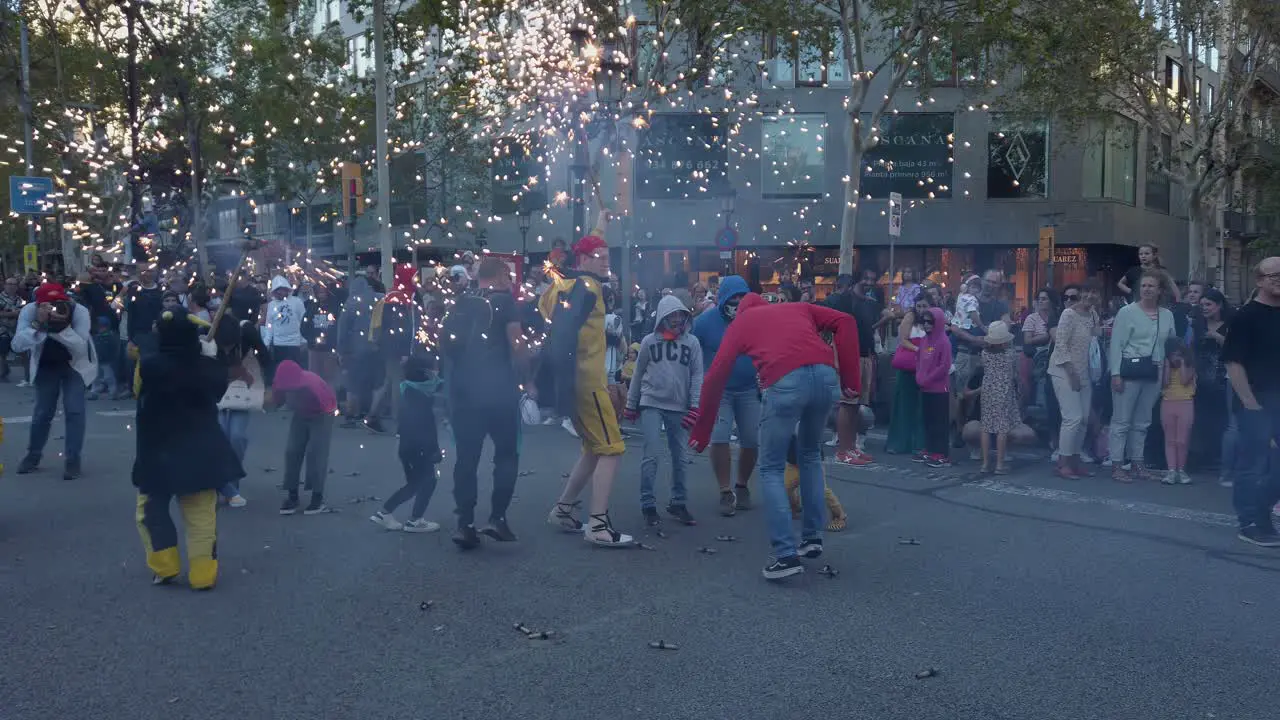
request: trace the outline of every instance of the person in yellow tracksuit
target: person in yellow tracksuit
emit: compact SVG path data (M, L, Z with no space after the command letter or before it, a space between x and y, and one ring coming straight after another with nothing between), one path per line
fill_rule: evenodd
M605 303L603 285L609 276L609 253L602 230L598 229L573 245L574 269L549 271L550 287L539 300L540 314L551 324L543 350L545 362L550 363L555 387L555 406L558 414L571 418L582 443L582 453L570 474L561 496L549 515L549 524L569 532L582 532L589 543L609 547L629 546L634 538L614 530L607 512L612 485L625 446L609 394L605 366ZM589 480L592 485L590 520L584 525L575 515L580 496Z
M155 326L156 352L142 355L138 367L140 385L136 425L136 455L131 479L138 490L136 519L154 584L169 584L182 572L176 528L170 514L170 500L177 499L185 527L190 588L203 590L212 588L217 579L216 520L217 489L245 475L229 440L218 424L217 405L228 385L228 370L216 357L216 344L199 336L200 324L182 308L163 311Z

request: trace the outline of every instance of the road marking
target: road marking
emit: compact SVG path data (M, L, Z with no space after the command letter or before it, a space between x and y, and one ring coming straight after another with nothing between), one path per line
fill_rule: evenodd
M137 414L135 410L117 410L115 411L97 411L92 414L105 417L133 417ZM18 416L14 417L3 418L3 422L7 425L28 424L32 423L32 416ZM55 417L61 417L64 413L58 412Z
M1194 522L1219 527L1236 527L1237 519L1231 515L1138 501L1131 501L1105 497L1085 495L1073 492L1039 487L1013 485L995 480L981 480L965 484L965 486L989 492L1026 497L1053 502L1081 505L1097 505L1122 512Z

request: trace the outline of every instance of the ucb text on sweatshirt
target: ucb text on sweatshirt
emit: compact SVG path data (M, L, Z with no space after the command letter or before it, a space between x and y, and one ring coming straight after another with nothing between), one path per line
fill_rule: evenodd
M703 377L702 349L698 340L690 335L686 325L671 340L665 335L664 318L676 312L689 312L683 303L674 296L662 297L657 309L655 330L645 337L641 344L627 402L628 409L651 408L681 412L698 407Z

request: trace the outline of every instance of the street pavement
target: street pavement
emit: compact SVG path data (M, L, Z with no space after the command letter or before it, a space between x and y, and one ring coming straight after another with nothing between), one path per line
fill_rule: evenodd
M803 575L776 586L759 577L769 549L760 510L721 519L707 460L699 456L689 467L696 528L665 526L665 538L642 531L638 508L639 447L628 450L613 497L614 522L656 549L599 549L545 526L545 516L576 453L576 442L557 426L526 429L521 477L510 518L521 542L462 554L448 541L452 505L449 461L427 515L446 526L438 535L389 534L367 521L376 504L401 484L394 437L336 430L327 497L338 513L310 517L277 515L286 415L255 416L247 465L247 509L219 511L220 583L210 594L150 585L134 523L130 467L134 452L130 403L92 402L82 480L61 480L61 420L56 421L42 473L13 474L26 443L32 393L0 386L0 414L7 418L0 505L0 719L48 718L417 718L782 719L803 718L951 720L1274 718L1273 685L1280 634L1274 611L1280 555L1235 540L1227 491L1208 481L1187 487L1120 486L1101 478L1068 483L1051 477L1046 462L1025 462L999 481L978 476L973 462L938 472L888 457L871 469L829 468L829 481L851 514L849 531L827 537L827 553ZM556 633L550 641L525 639L515 623ZM815 571L825 563L839 570L832 579ZM659 639L679 650L650 649Z

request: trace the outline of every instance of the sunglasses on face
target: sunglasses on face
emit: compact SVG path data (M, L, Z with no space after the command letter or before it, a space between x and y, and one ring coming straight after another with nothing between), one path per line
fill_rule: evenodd
M1074 302L1079 300L1080 296L1073 294L1069 294L1064 296L1065 302Z

